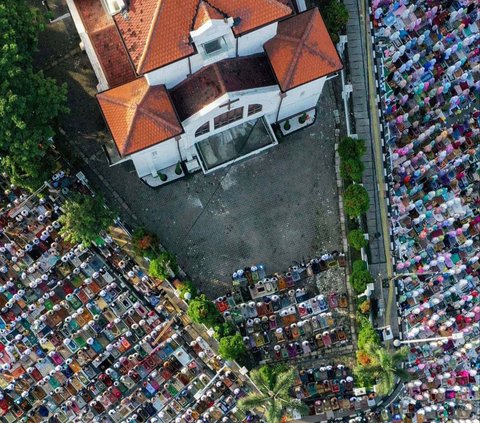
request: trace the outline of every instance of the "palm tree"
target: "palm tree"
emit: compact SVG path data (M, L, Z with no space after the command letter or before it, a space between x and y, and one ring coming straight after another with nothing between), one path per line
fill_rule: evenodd
M404 381L410 379L410 374L404 369L402 365L406 358L408 353L408 348L405 347L397 351L388 350L377 345L368 344L365 349L371 361L369 364L357 366L355 373L359 379L368 380L373 380L377 385L377 394L384 396L391 392L395 386L395 379L398 378Z
M264 409L264 414L267 423L279 423L287 414L289 410L296 410L302 413L307 412L308 408L298 400L291 397L290 392L296 380L296 369L291 367L283 366L272 367L268 366L262 366L261 368L253 370L250 375L259 392L253 392L239 401L238 406L244 412L260 407Z

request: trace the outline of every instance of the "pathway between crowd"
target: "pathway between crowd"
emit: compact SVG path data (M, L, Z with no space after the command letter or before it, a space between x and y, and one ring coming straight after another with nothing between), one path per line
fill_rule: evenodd
M386 202L386 187L384 181L384 171L381 135L381 124L379 120L374 70L372 59L372 47L369 33L365 37L368 21L366 0L344 0L350 16L347 26L348 75L353 89L352 99L355 131L358 137L366 141L367 150L364 157L365 171L363 178L363 184L368 191L370 202L370 208L367 214L367 222L369 238L370 260L370 270L375 279L375 296L380 299L380 306L385 310L376 323L378 326L391 325L394 335L398 335L398 324L393 285L385 293L382 284L382 280L392 277L392 269L390 251L390 238Z

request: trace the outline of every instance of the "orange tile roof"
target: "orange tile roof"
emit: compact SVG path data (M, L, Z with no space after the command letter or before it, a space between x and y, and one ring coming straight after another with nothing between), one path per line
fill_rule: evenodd
M95 51L108 83L109 87L114 87L133 80L136 76L132 65L129 59L128 54L118 31L112 18L104 9L99 0L75 0L75 4L80 15L86 32L89 37Z
M343 68L343 64L329 35L318 9L315 8L280 22L278 26L277 35L265 43L264 48L283 92L337 71Z
M227 17L227 15L217 9L213 7L205 1L201 0L198 5L196 14L193 20L192 30L196 30L198 29L207 22L213 19L223 19Z
M194 25L200 7L207 8L207 3L209 12L216 10L217 16L222 14L234 18L240 18L238 25L234 27L234 33L238 35L290 15L292 11L289 7L277 0L140 0L130 0L128 14L116 14L114 18L138 74L143 74L190 55L195 52L194 46L190 43L190 31Z
M149 86L146 80L142 77L116 88L98 94L97 98L119 152L123 157L152 146L182 133L183 129L177 117L167 92L163 85Z

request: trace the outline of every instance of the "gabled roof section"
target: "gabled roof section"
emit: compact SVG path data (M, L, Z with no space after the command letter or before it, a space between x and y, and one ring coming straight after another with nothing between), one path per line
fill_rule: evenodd
M118 31L112 18L104 9L100 0L73 0L78 11L87 35L88 35L106 79L109 87L114 87L133 80L136 76L125 47Z
M163 85L149 86L143 77L116 88L104 92L96 95L116 145L121 156L126 156L152 146L182 133L183 129L177 117L169 97L168 93Z
M335 72L343 68L342 62L328 32L318 9L314 8L278 23L277 35L265 43L264 48L283 92Z
M190 41L190 30L197 25L196 20L200 23L207 15L216 20L218 16L237 18L237 25L232 29L237 36L292 14L292 9L278 0L130 0L130 4L127 12L116 14L114 18L136 70L137 74L141 75L193 54L196 50Z
M227 59L221 61L205 67L195 73L170 90L173 103L181 121L183 121L228 92L235 92L255 88L271 86L277 86L276 80L274 76L267 58L263 53L257 55Z
M197 30L206 23L214 19L218 19L222 20L223 19L228 18L228 15L210 5L207 1L201 0L198 4L197 10L193 20L192 26L191 30Z

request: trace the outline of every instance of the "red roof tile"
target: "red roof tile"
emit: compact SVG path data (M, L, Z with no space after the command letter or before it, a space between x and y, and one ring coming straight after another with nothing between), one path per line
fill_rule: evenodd
M215 10L221 15L222 13L233 18L240 18L238 25L234 27L234 32L238 35L290 15L292 11L289 7L277 0L134 0L130 0L128 14L116 14L114 18L138 74L143 74L192 54L195 50L189 39L190 32L195 23L199 7L205 7L200 3L207 3L210 11Z
M182 133L183 129L177 117L167 92L163 85L149 86L143 77L116 88L98 94L97 98L119 152L123 157L152 146Z
M170 90L171 98L179 116L182 121L191 116L226 93L261 87L272 86L276 86L277 83L273 74L267 58L263 53L258 55L226 59L203 68L183 81L179 84Z
M329 35L318 9L314 8L279 23L276 36L269 40L264 47L283 92L327 75L342 69L343 65L334 45Z
M208 3L206 1L200 0L197 10L196 14L193 20L192 30L196 30L209 21L213 19L223 19L229 17L217 9L213 7Z
M126 50L119 33L112 18L104 9L100 0L75 0L75 4L84 24L85 30L89 37L95 51L108 83L109 87L114 87L133 80L136 76Z

